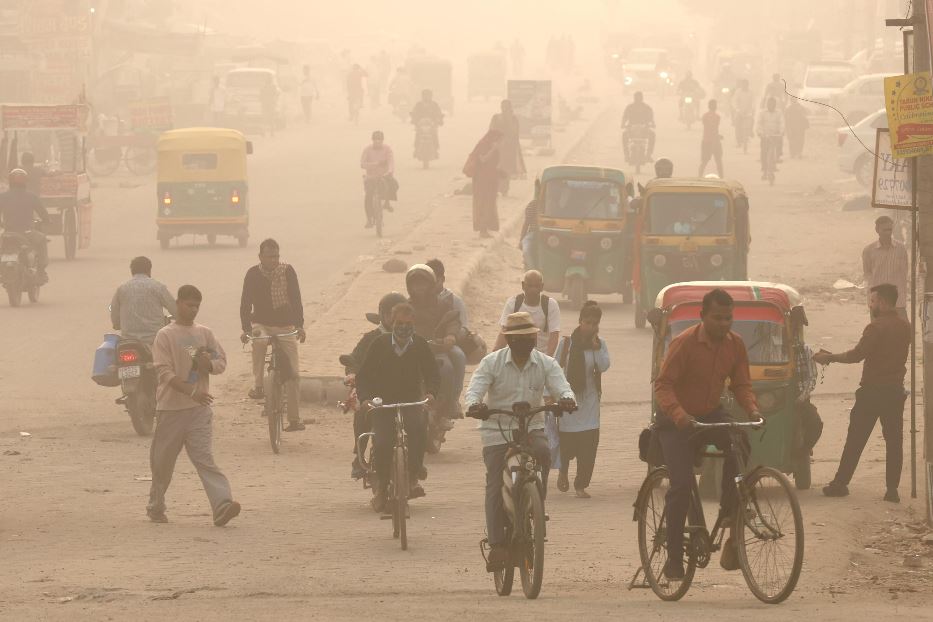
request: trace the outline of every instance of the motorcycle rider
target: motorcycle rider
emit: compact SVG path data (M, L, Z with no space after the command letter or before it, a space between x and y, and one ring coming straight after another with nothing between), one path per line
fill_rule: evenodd
M766 155L769 148L773 148L775 152L775 160L774 165L776 170L777 159L779 155L785 129L783 112L778 108L776 99L772 97L767 100L766 108L759 113L756 126L756 133L759 137L761 146L760 158L763 180L767 178L766 161Z
M144 256L138 256L130 261L131 279L119 286L114 294L110 307L111 320L114 330L121 330L121 336L125 339L134 339L142 342L151 347L157 332L167 323L163 310L171 316L175 316L177 312L176 301L165 285L152 278L152 261Z
M679 106L680 120L684 120L685 97L692 97L693 101L692 105L699 106L699 101L705 97L705 92L697 80L693 76L691 71L687 71L678 86Z
M346 368L348 378L352 383L360 370L373 343L381 336L392 332L392 310L395 306L407 302L406 296L398 292L390 292L382 297L379 302L378 309L380 324L363 335L350 355L350 364ZM356 480L363 477L365 473L357 455L357 438L372 427L368 421L365 409L360 408L354 413L353 428L353 447L354 459L351 466L351 477Z
M374 224L374 218L370 213L369 206L372 195L378 184L383 184L383 191L385 191L385 178L392 176L394 172L394 155L392 150L384 141L384 133L378 130L371 134L372 144L363 149L360 166L365 171L364 180L364 209L367 219L365 227L370 229ZM393 211L389 199L385 198L383 209Z
M651 161L655 142L655 134L654 130L655 124L652 108L644 102L644 95L640 91L633 94L633 102L626 106L623 115L622 123L624 152L626 161L630 160L630 152L629 145L631 138L631 125L642 125L646 127L648 142L646 156Z
M732 122L735 130L737 146L742 146L740 138L742 130L746 132L746 140L751 132L751 128L753 124L755 103L753 95L750 89L748 80L744 79L739 81L736 89L730 101L732 112Z
M446 429L452 429L453 425L452 418L460 418L459 405L459 396L462 391L465 369L465 354L455 343L462 327L458 312L450 298L442 298L438 295L436 275L430 267L424 264L415 264L406 273L406 287L409 294L409 302L415 310L414 324L416 333L428 341L440 371L440 391L438 395L437 414L441 416Z
M417 402L425 395L430 408L436 397L440 380L437 366L427 341L415 332L415 309L408 303L396 304L392 311L392 332L381 336L374 341L357 376L357 387L360 401L370 404L375 397L383 398L385 404ZM371 412L374 434L374 464L376 477L375 492L372 502L373 509L378 512L385 511L395 432L393 412L381 410ZM427 423L421 408L407 408L402 413L408 444L408 456L410 479L409 499L422 497L426 494L418 481L426 479L427 473L423 465L427 431Z
M41 283L48 282L48 276L46 270L48 259L47 239L43 233L35 228L34 219L38 218L42 225L47 225L50 220L48 212L42 204L40 198L27 190L28 174L25 170L18 168L11 171L8 178L9 189L0 195L0 225L5 232L21 234L26 238L31 246L36 250L38 274Z
M427 119L431 121L433 125L432 131L433 137L433 149L435 154L439 151L439 140L437 128L443 125L444 117L443 113L437 102L433 100L433 92L429 89L422 90L422 99L415 105L410 114L411 122L417 128L420 121ZM416 128L415 148L415 157L418 157L417 148L417 130Z

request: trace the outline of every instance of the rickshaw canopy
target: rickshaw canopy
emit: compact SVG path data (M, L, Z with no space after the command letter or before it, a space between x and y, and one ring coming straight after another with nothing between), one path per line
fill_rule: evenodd
M776 283L752 281L694 281L692 282L672 284L662 289L657 296L655 307L661 309L670 309L681 304L701 301L704 295L714 288L720 288L726 291L736 302L766 302L778 307L781 311L786 312L801 304L801 296L795 289L787 285Z
M158 177L160 181L192 182L197 181L230 181L245 180L247 176L246 155L251 152L251 144L242 133L236 130L224 128L186 128L164 132L157 141L158 165Z

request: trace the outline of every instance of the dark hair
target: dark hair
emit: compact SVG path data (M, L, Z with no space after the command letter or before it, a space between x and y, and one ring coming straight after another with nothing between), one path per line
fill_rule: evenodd
M200 302L202 299L202 294L194 285L183 285L178 289L177 300L187 300Z
M262 241L259 248L260 254L265 249L279 250L279 244L275 239L269 238Z
M602 314L602 310L596 301L590 300L585 302L580 311L579 316L579 322L582 323L586 318L593 319L597 322L601 321Z
M887 302L893 307L895 307L898 299L898 291L896 286L888 283L884 283L875 286L870 289L870 292L877 293L880 298Z
M721 288L715 288L708 292L702 299L702 313L705 314L714 303L721 306L729 307L734 305L734 301L730 294Z
M893 224L893 219L889 216L883 215L878 217L875 221L876 228L882 224Z
M441 260L434 258L425 262L434 272L436 280L441 280L445 278L445 269L444 265Z
M144 256L139 256L132 259L130 265L131 275L142 274L151 275L152 263L150 259Z
M397 304L392 308L391 317L394 321L398 316L403 315L407 317L413 317L415 313L414 307L410 304L406 302L402 302Z
M384 134L381 130L377 130L372 133L371 138L374 140L378 138L379 139L384 139Z

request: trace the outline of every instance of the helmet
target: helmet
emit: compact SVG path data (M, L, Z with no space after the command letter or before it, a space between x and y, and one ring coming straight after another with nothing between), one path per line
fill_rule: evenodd
M383 325L384 326L388 326L391 312L394 307L399 304L407 301L407 298L402 294L398 292L390 292L382 297L379 302L378 309L378 314Z
M656 161L654 165L656 177L661 178L670 178L673 174L673 162L667 158L661 158Z
M12 170L9 174L8 180L11 187L25 187L28 177L28 173L24 170L20 168L17 168Z

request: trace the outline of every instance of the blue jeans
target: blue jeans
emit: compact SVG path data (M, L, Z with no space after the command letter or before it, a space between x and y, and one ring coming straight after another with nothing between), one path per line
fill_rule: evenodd
M508 446L504 444L483 447L483 457L486 469L485 510L488 539L490 546L506 545L506 529L507 519L505 513L502 494L503 480L503 471L505 467L505 458ZM529 440L533 450L533 454L540 467L544 494L546 497L548 473L550 469L550 451L546 435L542 429L529 432Z

